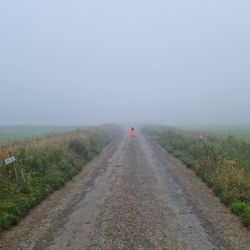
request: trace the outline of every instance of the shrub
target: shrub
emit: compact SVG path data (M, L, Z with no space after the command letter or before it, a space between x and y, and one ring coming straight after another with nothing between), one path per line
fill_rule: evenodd
M71 140L69 144L70 149L74 151L76 153L83 156L83 157L87 159L88 155L88 151L86 145L85 147L84 142L76 138L75 138Z
M247 210L247 211L242 214L243 222L245 226L250 227L250 209Z
M232 212L238 215L240 215L244 213L245 211L246 213L247 208L247 204L242 202L236 202L238 203L233 203L232 206Z

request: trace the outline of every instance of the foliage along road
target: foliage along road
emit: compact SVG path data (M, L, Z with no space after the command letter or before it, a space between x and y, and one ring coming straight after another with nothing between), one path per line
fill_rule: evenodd
M238 217L233 215L214 195L210 189L196 176L192 170L188 169L161 148L148 140L140 133L135 140L131 142L127 135L114 141L104 149L101 155L84 167L80 174L62 188L54 193L29 213L17 226L10 230L2 233L0 240L0 249L136 249L250 249L250 232L242 226Z

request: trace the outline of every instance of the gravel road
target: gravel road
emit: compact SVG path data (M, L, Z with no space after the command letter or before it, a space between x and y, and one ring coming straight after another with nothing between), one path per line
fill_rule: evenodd
M212 191L189 169L184 166L160 147L140 134L133 142L126 135L114 141L104 149L101 155L84 167L80 174L70 181L62 188L51 195L44 201L30 212L15 228L0 234L0 249L85 249L176 249L194 250L217 249L250 249L250 231L243 227L238 217L234 216L214 195Z

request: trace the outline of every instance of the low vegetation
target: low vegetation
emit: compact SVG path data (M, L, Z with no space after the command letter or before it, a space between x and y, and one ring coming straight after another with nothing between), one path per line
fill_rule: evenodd
M0 150L0 230L6 229L17 223L29 210L37 204L49 194L63 185L68 180L78 173L82 166L89 161L95 156L100 153L103 147L111 141L113 137L117 134L119 128L112 126L100 126L100 127L81 129L75 131L34 140L24 144L11 145L1 145ZM17 161L9 165L5 166L3 160L14 155Z
M47 136L48 137L52 136L56 134L72 131L72 130L77 128L78 127L64 126L26 126L28 125L19 126L15 125L9 126L0 125L0 146L9 144L8 145L21 143L31 141L35 139L40 138Z
M245 225L250 228L250 143L236 136L229 135L223 136L191 131L187 131L161 126L153 126L149 127L145 127L144 132L150 136L170 153L181 160L186 166L192 168L202 180L206 182L220 198L222 202L230 206L233 212L241 216Z

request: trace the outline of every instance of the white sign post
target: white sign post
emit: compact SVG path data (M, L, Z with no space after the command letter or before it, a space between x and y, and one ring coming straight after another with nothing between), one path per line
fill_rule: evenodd
M7 166L11 164L16 162L17 161L15 157L13 156L9 158L8 158L5 160L4 161L5 166ZM13 164L12 168L14 172L15 178L16 176L16 180L18 183L18 175L17 171L16 164ZM10 167L6 168L6 173L11 176L12 175L11 173L12 171Z
M5 160L4 159L4 164L7 165L8 165L16 161L16 158L14 156L9 158Z

